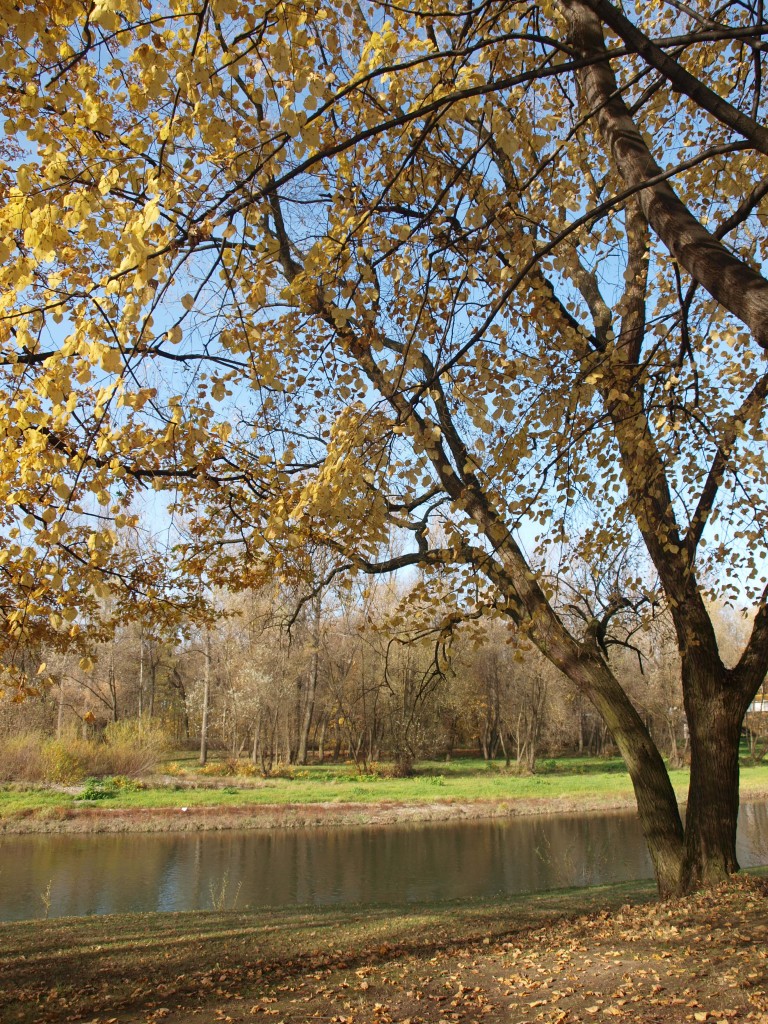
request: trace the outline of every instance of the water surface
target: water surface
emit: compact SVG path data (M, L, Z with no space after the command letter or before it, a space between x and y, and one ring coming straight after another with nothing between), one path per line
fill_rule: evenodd
M0 920L13 920L44 916L44 894L49 893L51 917L141 911L173 911L207 909L216 906L241 909L346 903L398 903L522 893L650 878L653 870L635 813L567 815L403 825L159 834L9 836L0 839ZM743 804L739 821L738 856L743 867L768 864L768 804Z

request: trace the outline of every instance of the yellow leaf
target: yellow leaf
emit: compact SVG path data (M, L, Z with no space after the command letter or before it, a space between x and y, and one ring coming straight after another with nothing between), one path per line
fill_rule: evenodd
M119 169L116 167L112 167L101 179L98 185L98 189L101 195L106 195L119 180Z
M116 349L108 348L103 348L100 357L100 365L106 372L119 374L122 373L123 365L120 352Z

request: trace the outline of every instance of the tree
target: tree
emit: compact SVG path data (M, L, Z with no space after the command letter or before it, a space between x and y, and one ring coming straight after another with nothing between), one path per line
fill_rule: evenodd
M268 565L279 576L296 545L318 543L339 556L330 573L391 571L411 565L452 575L457 617L492 608L508 617L599 711L628 765L661 892L682 892L735 871L739 731L744 714L768 667L768 607L764 588L768 283L762 275L766 142L762 38L768 30L759 6L653 3L633 22L608 0L573 0L527 7L500 0L456 11L430 6L192 3L153 4L51 0L4 11L2 113L22 152L5 167L2 227L3 460L6 605L9 636L20 634L28 615L56 618L65 568L85 595L106 574L131 583L132 569L114 540L141 488L172 486L171 512L187 515L194 533L174 571L247 586ZM604 559L640 539L675 627L692 757L685 828L660 752L605 656L604 614L576 627L559 600L557 580L564 550ZM752 630L735 665L723 663L706 600L709 593L740 594L757 606ZM387 557L394 530L413 543ZM645 582L630 575L621 590L642 592ZM158 588L146 566L143 589Z

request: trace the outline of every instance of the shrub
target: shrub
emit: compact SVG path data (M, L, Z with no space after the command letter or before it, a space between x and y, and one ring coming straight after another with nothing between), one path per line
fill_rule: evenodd
M411 778L414 774L414 764L413 759L408 753L402 753L394 760L391 766L391 778Z
M114 784L114 780L110 778L104 778L100 779L91 777L86 779L83 790L75 799L78 800L100 800L109 799L115 796L118 790Z
M90 774L98 774L95 753L95 745L85 740L71 739L50 740L45 743L42 751L45 781L67 785L78 783Z
M140 720L127 719L108 724L104 733L105 742L101 751L101 771L94 774L107 774L134 777L146 774L154 770L167 750L169 745L167 737L162 728L152 723L145 723Z
M215 777L250 777L256 775L259 769L250 760L241 760L234 757L230 757L220 762L210 762L200 769L199 774Z
M0 746L0 779L7 781L28 782L46 781L66 785L78 783L88 775L99 774L99 759L97 755L97 745L84 740L74 738L58 739L46 739L38 734L28 733L4 740Z
M44 779L43 737L36 733L23 733L12 737L4 739L0 745L0 781L10 781L37 782Z
M310 774L306 768L302 768L291 764L280 764L271 771L271 777L290 780L310 778ZM254 774L257 769L254 764Z
M126 777L118 775L100 778L90 777L85 780L83 791L74 799L79 800L101 800L113 798L121 792L130 792L143 788L142 784Z
M58 739L45 738L38 733L26 733L0 741L0 781L33 782L43 781L65 785L77 784L88 777L115 776L128 778L142 775L154 769L167 747L166 737L158 727L130 720L110 724L106 729L103 742L86 740L71 736Z
M133 792L147 790L147 785L143 782L134 778L130 778L123 775L116 775L111 778L111 784L118 790L124 792Z

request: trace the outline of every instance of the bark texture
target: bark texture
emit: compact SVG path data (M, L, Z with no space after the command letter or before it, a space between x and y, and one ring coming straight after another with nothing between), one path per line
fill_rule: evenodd
M681 64L657 45L608 0L584 0L585 4L626 43L629 48L640 54L649 65L663 74L674 90L691 98L701 108L749 141L761 152L768 155L768 130L742 111L735 107L686 70Z
M663 171L648 148L622 97L606 51L602 23L591 7L581 0L565 0L563 7L568 21L570 41L580 55L591 62L579 75L583 106L593 112L617 169L628 185L635 187L654 181L638 193L643 211L652 228L682 267L713 297L747 326L760 346L768 349L768 282L751 267L737 258L694 217L666 180L655 180L663 177Z

